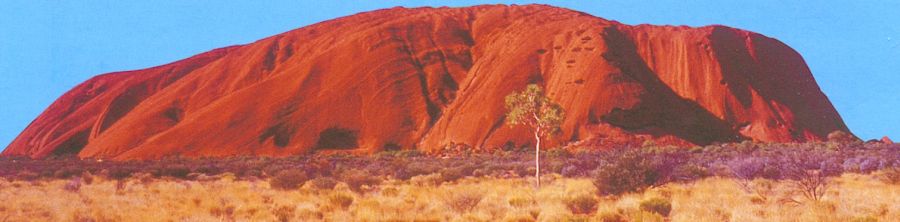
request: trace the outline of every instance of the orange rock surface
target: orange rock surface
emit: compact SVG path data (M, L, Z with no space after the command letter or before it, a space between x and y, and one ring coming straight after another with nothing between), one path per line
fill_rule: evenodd
M266 38L250 44L218 49L160 67L101 75L84 82L59 98L10 144L2 155L22 155L37 158L60 154L119 159L154 159L172 155L195 156L271 155L282 156L315 151L347 150L369 152L390 149L438 150L449 144L466 144L478 150L531 144L530 129L505 125L503 97L532 83L538 83L568 112L560 135L550 139L552 143L630 144L647 140L668 144L705 144L749 139L769 142L818 141L834 130L848 131L840 116L820 90L801 56L778 40L747 31L721 26L685 27L641 25L631 26L570 10L542 5L512 6L495 5L460 8L395 8L368 12L327 21Z

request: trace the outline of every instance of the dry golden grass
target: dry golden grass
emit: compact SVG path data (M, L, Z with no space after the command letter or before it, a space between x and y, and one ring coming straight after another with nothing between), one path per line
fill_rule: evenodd
M868 175L847 174L834 180L828 192L821 202L807 201L790 192L791 188L784 181L753 181L754 192L747 192L732 179L710 178L686 184L670 184L638 194L628 194L617 197L599 197L595 213L574 215L565 202L579 196L596 194L595 189L589 180L560 178L551 174L545 186L536 192L528 179L469 178L450 184L436 185L423 182L426 176L408 181L387 181L375 188L367 188L362 194L351 191L346 184L340 183L333 189L318 189L309 182L299 189L290 191L271 189L266 181L235 181L230 177L209 181L194 181L130 179L117 189L117 181L96 179L90 184L83 184L77 192L64 189L69 180L57 180L37 182L0 181L0 221L256 221L564 221L568 220L597 221L623 219L630 221L847 221L866 219L881 221L898 221L900 208L900 184L887 184ZM668 218L639 209L641 202L651 198L671 199L672 210ZM785 201L791 197L799 202Z

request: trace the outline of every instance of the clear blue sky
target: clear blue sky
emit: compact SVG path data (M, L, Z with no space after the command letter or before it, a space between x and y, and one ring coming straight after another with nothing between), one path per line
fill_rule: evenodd
M6 0L0 8L0 149L2 149L41 112L58 97L79 83L95 75L109 72L144 68L168 63L219 47L245 43L321 21L365 11L396 6L463 6L492 3L521 4L530 1L448 1L442 2L420 1L228 1L184 0L160 1L78 1ZM900 1L728 1L687 1L679 0L657 1L599 0L595 1L550 1L542 3L565 7L628 24L648 23L698 26L720 24L754 31L784 41L803 55L824 92L829 97L853 132L864 139L879 138L885 134L900 140L900 91L897 84L900 80L900 12Z

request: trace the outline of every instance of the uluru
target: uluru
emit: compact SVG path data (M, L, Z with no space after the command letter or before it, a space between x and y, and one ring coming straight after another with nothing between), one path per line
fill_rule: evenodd
M411 149L433 152L460 143L471 149L488 150L511 146L528 146L532 138L527 127L506 125L503 97L532 83L542 86L550 97L567 112L559 134L550 139L553 145L580 143L612 146L652 141L662 144L697 145L748 140L763 142L801 142L825 140L830 132L849 130L827 97L823 94L801 55L781 41L749 31L717 25L699 27L640 25L628 25L576 11L544 5L489 5L459 8L391 8L342 17L282 33L249 44L220 48L159 67L104 74L91 78L61 96L41 114L3 151L2 155L38 158L59 155L122 160L137 159L157 159L169 156L214 157L249 155L283 156L322 151L347 151L368 153L386 150Z

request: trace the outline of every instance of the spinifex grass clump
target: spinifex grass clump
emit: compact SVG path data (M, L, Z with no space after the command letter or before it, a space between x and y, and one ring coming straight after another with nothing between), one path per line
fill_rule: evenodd
M483 190L479 190L475 188L460 188L456 191L447 193L444 197L444 203L451 209L456 212L461 213L465 213L470 211L474 209L481 202L485 195Z
M644 211L655 213L667 217L671 213L672 207L671 201L663 198L657 197L647 199L640 202L640 209Z
M574 214L591 214L597 210L597 201L594 197L590 195L583 194L571 197L565 200L566 207Z
M354 200L354 199L351 195L343 193L338 193L328 197L328 200L331 205L342 209L345 209L349 207L353 204Z

